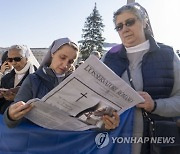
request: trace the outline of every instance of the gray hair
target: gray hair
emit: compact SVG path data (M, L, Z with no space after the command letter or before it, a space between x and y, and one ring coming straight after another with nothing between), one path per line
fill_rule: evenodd
M14 50L18 50L19 52L22 56L23 57L29 58L30 56L30 49L25 45L13 45L8 49L8 53L13 51Z
M135 15L138 19L142 21L146 21L146 25L147 24L145 29L144 30L145 34L148 35L152 35L153 37L153 32L151 26L148 14L145 8L143 7L138 3L130 3L128 4L123 6L116 11L113 16L113 21L115 25L116 23L117 16L123 13L128 11L129 12L130 12Z

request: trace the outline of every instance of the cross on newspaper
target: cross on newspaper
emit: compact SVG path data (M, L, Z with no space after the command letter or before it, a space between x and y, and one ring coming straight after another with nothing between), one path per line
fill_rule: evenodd
M26 103L33 103L35 107L26 115L26 118L30 120L38 125L48 129L63 130L75 130L73 131L85 130L93 128L97 128L102 126L102 122L101 118L104 112L111 108L117 111L119 115L128 109L134 106L139 103L143 102L144 100L137 92L102 62L94 56L92 55L82 64L68 77L56 87L47 94L41 99L36 98L29 101Z

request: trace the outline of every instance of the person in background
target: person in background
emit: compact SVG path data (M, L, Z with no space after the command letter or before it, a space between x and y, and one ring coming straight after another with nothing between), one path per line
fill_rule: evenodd
M179 58L175 52L174 52L173 48L162 43L158 43L155 39L153 35L148 15L146 11L142 6L137 3L132 3L121 7L114 14L113 18L115 29L121 38L122 44L116 46L109 50L105 56L103 62L108 66L119 76L134 88L143 97L145 101L139 104L135 108L129 109L134 112L133 121L133 137L137 137L148 136L147 132L149 128L146 115L147 114L153 118L157 116L168 117L173 117L180 116L180 62ZM149 145L134 143L136 144L132 144L132 154L149 154L150 152Z
M101 53L97 51L92 51L90 55L94 55L99 59L101 59Z
M24 116L26 114L33 108L33 104L28 104L25 109L24 107L25 103L26 102L31 99L36 98L41 98L54 88L68 76L71 72L69 74L69 71L73 64L77 58L79 53L79 49L77 45L68 38L62 38L55 40L50 47L48 52L40 66L40 67L35 73L31 74L26 78L17 94L13 104L8 108L4 114L5 123L6 123L8 127L13 127L17 126ZM106 129L115 129L119 124L119 117L117 113L113 111L113 116L111 117L107 115L103 117L104 124Z
M17 87L21 86L21 85L24 80L28 75L28 74L33 73L37 70L37 67L34 65L29 61L30 55L30 50L27 46L23 45L14 45L10 47L8 51L8 55L7 62L11 64L13 67L13 68L10 73L6 74L1 80L1 83L0 88L3 88L8 89ZM16 93L16 92L9 93L3 92L0 99L0 113L3 114L6 109L13 101L15 97Z
M1 59L1 63L2 63L0 67L0 81L1 83L1 78L12 70L13 68L11 64L11 62L10 64L7 60L8 56L8 51L5 51L2 55Z
M84 63L84 60L82 60L77 63L79 64L76 64L75 69L77 69L80 65Z

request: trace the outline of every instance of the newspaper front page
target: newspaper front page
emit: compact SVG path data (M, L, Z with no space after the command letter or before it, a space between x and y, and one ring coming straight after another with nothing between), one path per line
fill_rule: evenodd
M108 110L110 107L117 111L119 115L128 109L145 100L132 88L123 80L112 71L104 64L94 56L92 55L82 64L73 73L41 99L34 99L27 102L28 103L33 103L35 106L25 117L40 126L50 129L61 130L72 130L76 131L83 130L100 127L102 126L102 122L101 118L104 112Z

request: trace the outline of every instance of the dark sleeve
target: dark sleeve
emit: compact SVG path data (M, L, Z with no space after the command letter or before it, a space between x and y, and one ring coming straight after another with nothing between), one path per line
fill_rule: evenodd
M31 99L32 99L32 89L31 82L29 77L26 77L26 78L23 82L14 100L14 103L19 101L23 101L26 102ZM10 128L16 127L21 121L22 119L15 121L11 120L8 115L8 109L9 109L8 107L4 113L4 121L6 125Z
M4 98L0 98L0 114L3 114L5 111L9 106L12 102L13 101L9 101L7 100L3 97Z
M12 88L13 82L14 82L12 78L12 73L10 74L11 73L7 74L4 76L3 77L1 80L1 83L0 88L6 88L7 89ZM9 101L7 100L3 97L1 98L0 99L0 114L3 114L8 107L13 101Z

